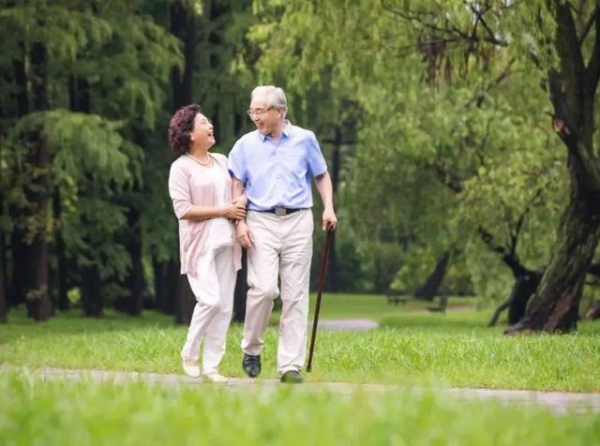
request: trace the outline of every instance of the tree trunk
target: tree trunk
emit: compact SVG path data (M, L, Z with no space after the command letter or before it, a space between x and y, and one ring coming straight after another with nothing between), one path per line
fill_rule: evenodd
M180 263L177 256L176 260L167 263L167 282L166 282L168 297L168 306L171 310L170 314L176 314L177 302L181 293L179 284L181 276L180 269ZM176 244L174 248L178 249L178 244Z
M132 316L139 316L142 312L144 308L144 296L145 284L142 257L143 253L142 216L138 204L142 198L142 185L135 181L131 192L127 194L126 204L128 208L127 215L127 228L125 232L125 245L130 256L131 264L126 280L127 287L129 291L129 295L124 300L124 307L125 312ZM137 123L133 123L131 127L131 132L134 142L140 147L145 149L147 145L146 135L142 124Z
M8 297L8 306L13 307L26 302L26 297L33 284L33 278L29 267L28 250L25 240L27 234L25 229L24 216L22 210L14 206L9 206L9 213L14 225L10 243L12 254L12 263L11 292ZM30 113L29 99L28 80L26 68L26 50L24 42L19 42L20 53L21 57L13 59L12 63L16 88L13 94L17 109L17 118L20 118Z
M7 320L8 298L8 291L9 287L8 285L7 262L7 248L4 231L0 230L0 323L5 323ZM3 206L1 196L0 199L0 210Z
M58 297L57 301L58 307L61 311L67 311L70 307L70 302L68 298L68 288L67 277L68 273L67 268L68 268L66 252L66 247L62 233L62 208L60 200L60 192L57 186L54 192L53 204L54 218L57 223L55 229L55 249L58 262L57 263L58 268L57 272L58 292Z
M129 293L125 307L127 314L134 316L138 316L142 313L143 307L144 281L142 258L141 216L139 211L131 206L128 211L128 224L129 232L127 240L127 249L130 255L131 261L131 268L128 275L127 282Z
M514 291L509 307L508 318L508 323L512 325L517 323L525 317L528 303L537 290L541 281L543 273L542 272L538 272L519 277L515 282Z
M182 41L185 62L183 72L177 67L173 68L171 76L174 108L176 110L185 105L192 103L193 97L193 76L195 65L195 21L194 14L190 14L186 9L185 1L179 0L173 0L170 12L171 15L170 32Z
M28 216L37 223L30 236L31 242L28 248L30 262L28 266L35 274L33 288L28 292L27 301L31 316L38 321L47 320L51 315L51 304L48 292L48 268L46 231L47 217L47 204L50 185L49 170L49 157L46 137L42 134L44 129L40 128L37 132L36 140L32 142L32 146L28 155L28 161L33 166L36 179L32 181L32 186L26 194L29 202L33 205L34 215ZM31 49L31 78L33 105L36 111L49 111L48 72L48 52L44 44L40 42L33 42Z
M534 295L538 287L542 277L543 272L531 271L530 272L516 276L515 283L508 299L497 308L489 322L488 326L495 326L500 315L504 310L509 309L508 320L508 324L515 324L525 317L527 305L532 295Z
M99 270L96 259L90 254L88 260L89 264L81 268L81 283L80 287L84 313L84 317L102 317L104 314L104 309L105 299L101 292L102 283ZM70 107L73 112L87 113L91 113L91 98L89 82L85 79L76 77L71 74L68 85ZM88 198L94 195L89 189L93 187L94 181L91 175L87 174L85 181L87 186L81 188L81 195ZM83 240L90 251L94 250L94 242L86 235ZM83 224L93 225L94 221L88 221L83 214L82 219Z
M600 236L600 216L596 210L591 210L584 200L573 199L563 215L554 247L554 254L534 297L528 304L525 318L517 324L509 328L506 332L511 333L530 330L552 332L571 332L577 328L578 310L585 278L595 252Z
M176 307L175 322L177 324L189 325L191 320L192 314L197 301L189 283L188 279L186 275L179 275L179 279L177 289L177 294L179 297L175 303Z
M155 259L153 259L154 286L156 303L157 309L164 314L173 315L175 311L174 306L174 300L172 297L172 290L175 288L169 288L168 284L169 266L172 265L178 266L175 262L159 262Z
M0 323L7 323L7 290L6 259L6 247L4 233L0 228ZM2 204L0 202L0 209L2 208Z
M9 301L9 306L14 307L26 302L26 297L33 284L33 277L32 270L28 267L29 263L29 251L27 246L24 241L26 236L25 230L19 220L22 218L22 214L17 214L13 221L16 223L14 227L11 240L12 254L12 297ZM11 215L15 215L14 211Z
M246 249L242 249L242 268L238 271L234 293L233 318L233 322L243 323L245 319L246 309L246 301L248 289L249 289L247 281L247 253Z
M600 77L600 24L597 8L591 13L596 15L593 46L590 50L587 67L569 3L558 0L548 0L557 26L552 43L556 52L558 63L550 68L547 76L549 96L554 108L553 129L562 140L568 152L567 164L570 177L570 201L562 216L551 260L535 295L528 305L525 318L508 329L507 334L522 331L569 332L576 329L580 302L585 279L598 244L600 233L600 172L596 158L594 145L596 93Z
M154 291L157 309L164 314L170 314L166 311L167 303L166 277L167 273L167 263L157 261L156 257L152 256L152 265L153 277Z
M337 276L338 268L336 249L336 231L333 231L331 235L329 257L328 256L327 274L324 289L330 292L335 292L339 291L339 285ZM343 136L341 127L337 127L335 133L333 143L333 147L331 175L333 190L333 198L336 196L339 184L339 178L341 154L341 149L343 142Z
M98 269L95 264L82 268L81 300L82 299L84 314L87 317L100 317L104 316L104 299L101 292L101 279Z
M514 291L514 286L513 288L513 292L509 298L497 307L488 323L488 326L491 327L495 326L502 312L509 308Z
M424 284L415 291L414 296L418 299L428 301L432 301L437 296L439 288L443 282L446 273L450 258L450 252L445 252L438 260L434 269L427 279Z
M16 85L15 98L17 106L17 117L22 117L30 113L29 101L28 82L26 69L25 58L26 51L24 43L20 41L19 46L22 57L18 59L14 59L12 64L13 66L14 76Z

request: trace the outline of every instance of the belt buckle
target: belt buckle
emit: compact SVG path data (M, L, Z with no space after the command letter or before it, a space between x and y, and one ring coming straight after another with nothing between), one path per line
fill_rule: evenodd
M286 208L284 207L275 207L275 215L279 217L285 216L287 213Z

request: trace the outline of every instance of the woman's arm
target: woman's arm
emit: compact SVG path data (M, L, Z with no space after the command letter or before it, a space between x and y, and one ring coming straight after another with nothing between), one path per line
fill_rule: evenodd
M178 163L174 163L171 169L169 177L169 193L172 200L175 214L178 219L183 220L204 221L212 218L245 219L245 205L233 203L228 203L222 206L203 206L193 205L191 201L191 196L189 183L185 172Z
M225 206L202 206L192 205L186 213L179 218L185 220L191 220L200 221L209 219L214 218L225 217Z

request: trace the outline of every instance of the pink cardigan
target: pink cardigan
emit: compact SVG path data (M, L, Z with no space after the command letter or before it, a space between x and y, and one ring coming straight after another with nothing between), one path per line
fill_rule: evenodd
M214 184L203 175L205 168L201 166L189 156L183 155L171 164L169 179L169 193L173 203L174 212L179 222L179 230L181 273L196 276L196 260L206 242L208 231L207 220L199 221L181 219L194 205L203 206L215 206L217 201L215 196L216 190ZM211 154L215 164L212 168L221 169L223 174L227 179L227 200L231 201L231 180L227 166L227 157L221 154ZM241 268L241 247L234 238L234 264L237 271Z

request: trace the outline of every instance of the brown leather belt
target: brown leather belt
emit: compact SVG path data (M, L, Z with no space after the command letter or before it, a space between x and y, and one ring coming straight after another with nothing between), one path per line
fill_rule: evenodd
M282 207L274 207L276 208L260 211L258 212L265 212L272 213L279 217L288 215L298 211L305 210L302 208L298 208L294 209Z

